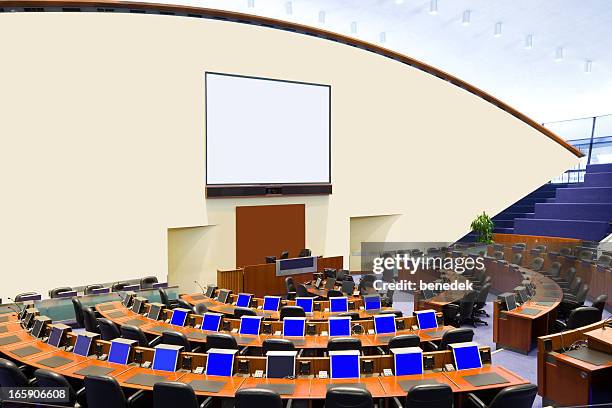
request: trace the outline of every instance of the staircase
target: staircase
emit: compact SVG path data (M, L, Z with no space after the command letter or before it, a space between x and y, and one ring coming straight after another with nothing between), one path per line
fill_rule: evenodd
M502 231L506 233L574 238L593 241L600 241L612 232L612 164L596 164L587 166L584 182L569 185L556 185L563 187L557 189L554 198L548 197L542 202L535 202L534 207L534 213L515 218L513 231Z

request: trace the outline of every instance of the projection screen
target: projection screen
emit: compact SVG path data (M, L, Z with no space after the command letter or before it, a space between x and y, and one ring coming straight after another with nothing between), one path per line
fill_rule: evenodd
M326 85L207 72L205 82L206 136L206 185L318 184L331 182L330 149L330 103L331 87Z

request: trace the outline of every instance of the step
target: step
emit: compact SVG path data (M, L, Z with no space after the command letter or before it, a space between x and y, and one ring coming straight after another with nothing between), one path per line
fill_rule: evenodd
M547 202L545 201L549 198L525 198L518 200L514 205L528 205L533 207L536 203L543 202Z
M515 213L522 213L529 212L534 210L534 205L513 204L502 212Z
M568 187L567 186L569 185L566 183L557 183L559 184L551 183L547 183L536 190L534 190L538 192L541 191L546 191L555 190L558 188Z
M513 228L514 224L514 219L510 219L512 220L494 220L494 224L495 228Z
M589 187L612 187L612 172L603 172L601 173L586 173L585 178L584 186Z
M601 221L608 221L612 220L612 204L600 203L538 203L535 208L535 218L546 219L567 219L578 220Z
M537 191L537 190L534 192L529 194L524 198L533 199L541 199L550 198L555 196L555 190L557 189L547 189L549 190Z
M599 173L612 172L612 163L608 163L604 164L593 164L587 165L586 171L589 173Z
M493 232L495 233L508 234L513 234L514 232L514 228L494 228Z
M557 197L555 202L560 203L612 203L612 186L610 187L592 187L570 188L557 189Z
M599 241L605 237L609 229L609 222L576 220L556 219L515 219L514 234L572 238L595 241Z

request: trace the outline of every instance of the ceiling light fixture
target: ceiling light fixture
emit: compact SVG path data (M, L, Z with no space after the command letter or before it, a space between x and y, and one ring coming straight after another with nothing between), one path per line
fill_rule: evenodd
M287 1L285 4L285 8L286 14L293 14L293 10L292 3L291 1Z
M533 49L533 36L534 35L530 34L526 36L525 41L525 49L529 49L527 50Z
M432 15L437 15L438 13L438 4L437 0L430 0L430 6L429 13Z
M324 24L326 20L326 12L324 11L319 11L318 18L319 23L320 23Z
M247 7L250 8L254 8L255 6L255 0L247 0Z
M555 52L555 62L559 62L563 61L564 58L563 53L563 47L557 47L556 51Z
M386 31L385 33L384 31L380 33L379 38L379 39L381 43L385 43L386 41Z
M501 37L502 35L502 22L498 22L495 24L494 33L494 37Z
M355 21L351 22L351 32L352 34L356 34L357 32L357 23L358 22Z
M584 66L584 71L586 74L590 74L592 71L592 61L590 60L586 60Z
M399 5L404 3L404 0L395 0L395 4L398 4Z
M469 25L470 24L471 16L471 12L470 10L466 10L463 12L461 24L465 26Z

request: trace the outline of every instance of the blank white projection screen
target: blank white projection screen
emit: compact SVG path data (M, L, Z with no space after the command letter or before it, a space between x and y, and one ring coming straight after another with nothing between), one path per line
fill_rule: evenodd
M219 74L206 73L206 185L330 183L330 86Z

